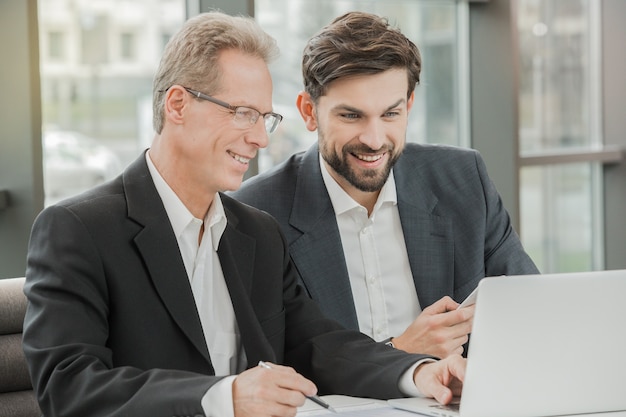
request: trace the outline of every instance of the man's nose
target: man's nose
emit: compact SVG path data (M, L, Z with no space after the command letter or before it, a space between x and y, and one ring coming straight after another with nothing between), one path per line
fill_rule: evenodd
M378 150L385 144L385 140L384 128L382 124L384 122L376 118L371 120L365 125L364 130L360 135L359 140L373 150Z

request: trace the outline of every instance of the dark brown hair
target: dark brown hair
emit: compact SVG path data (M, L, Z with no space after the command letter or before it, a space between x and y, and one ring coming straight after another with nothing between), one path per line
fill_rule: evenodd
M320 96L324 95L330 83L340 78L359 75L375 74L396 68L406 68L408 79L407 99L418 84L421 67L421 57L417 46L397 29L391 26L386 18L363 12L349 12L335 19L312 37L304 48L302 66L304 89L316 103Z

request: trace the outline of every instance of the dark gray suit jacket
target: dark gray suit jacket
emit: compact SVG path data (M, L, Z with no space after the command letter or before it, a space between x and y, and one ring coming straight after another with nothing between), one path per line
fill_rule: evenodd
M398 207L410 264L420 305L423 309L447 294L459 302L474 289L481 278L488 276L538 273L537 268L523 249L498 193L487 174L485 165L479 153L475 150L438 145L408 144L393 169L397 189ZM291 255L303 282L311 297L317 301L325 314L350 328L359 329L336 218L320 172L318 147L316 143L307 152L295 154L279 166L246 181L238 191L231 193L236 199L270 213L278 220L287 239Z
M45 416L123 416L142 417L203 415L200 399L219 378L215 376L189 282L171 225L142 155L118 178L91 191L44 210L34 222L29 249L25 289L29 304L24 325L23 344L35 390ZM222 195L228 223L217 251L234 308L249 366L255 366L261 360L289 364L313 380L321 392L385 398L400 396L397 385L400 375L421 356L401 354L393 349L385 349L357 332L343 329L335 322L325 318L299 285L284 238L275 219Z

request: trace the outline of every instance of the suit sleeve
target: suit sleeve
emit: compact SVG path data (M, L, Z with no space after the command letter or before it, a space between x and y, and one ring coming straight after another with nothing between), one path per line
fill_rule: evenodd
M510 217L505 209L500 196L491 180L488 176L486 166L480 154L476 151L475 155L477 168L484 192L486 207L485 254L485 276L536 274L540 273L532 260L525 251L518 236L511 223Z

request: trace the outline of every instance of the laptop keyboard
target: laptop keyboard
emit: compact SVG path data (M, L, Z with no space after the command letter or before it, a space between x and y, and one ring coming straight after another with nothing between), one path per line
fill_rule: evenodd
M441 404L431 406L431 407L443 410L451 411L455 412L459 412L460 406L460 401L454 401L446 405L439 405Z

